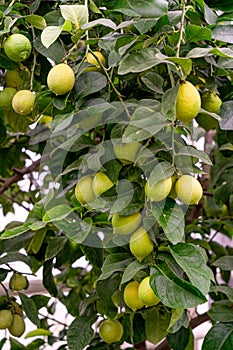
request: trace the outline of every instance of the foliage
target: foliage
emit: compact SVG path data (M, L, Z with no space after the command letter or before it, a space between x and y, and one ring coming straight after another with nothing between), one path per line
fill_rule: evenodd
M42 268L44 285L50 295L64 304L73 319L72 324L62 323L58 334L54 334L50 317L54 311L47 296L39 295L27 296L22 290L18 295L25 315L35 326L35 330L26 335L33 341L26 347L8 335L0 342L1 346L8 341L11 349L41 349L47 344L51 346L59 342L59 349L119 349L123 341L133 345L149 340L155 345L166 337L172 349L193 349L193 337L188 318L188 309L203 303L209 298L212 302L209 316L213 324L204 341L203 350L231 349L233 340L232 290L230 286L230 273L233 268L232 247L216 241L216 237L233 238L233 91L232 6L228 1L174 0L124 0L36 1L0 1L0 52L1 86L5 88L7 72L17 70L18 78L17 89L28 89L36 93L35 106L28 116L17 115L12 109L0 108L0 182L0 202L4 215L14 211L14 202L30 211L25 222L11 222L0 235L0 281L2 285L15 272L12 263L18 261L27 265L35 275ZM197 87L200 94L210 91L217 93L223 102L219 114L200 110L217 121L217 127L208 132L194 121L184 124L176 119L176 104L180 83L185 79ZM149 176L152 185L164 179L186 174L196 176L202 184L204 194L200 203L192 206L184 205L172 195L159 202L150 202L145 195L145 185ZM132 215L141 212L143 225L154 244L153 252L140 263L130 252L128 235L113 234L111 219L114 214ZM123 297L124 288L130 280L140 282L147 276L151 276L150 284L161 303L134 312L125 305ZM89 203L80 204L75 195L75 186L80 179L88 174L92 178L99 172L106 173L113 186ZM52 66L63 62L69 64L75 74L75 84L73 90L63 96L55 96L47 87L47 75ZM4 52L4 41L12 33L26 34L32 44L32 53L24 62L12 62ZM120 342L110 345L104 343L92 328L104 318L118 319L125 329ZM116 157L113 146L122 142L128 144L136 143L137 154L123 160ZM106 65L95 55L100 66L96 67L86 61L87 54L100 50L106 61ZM12 308L16 300L7 293L0 298L0 309ZM77 263L84 256L88 262L88 267L77 267ZM28 192L19 184L23 177L27 179ZM40 308L47 308L48 317L41 317ZM41 122L45 115L52 117L52 122ZM40 167L34 160L41 156ZM204 138L205 150L200 146ZM220 341L224 333L224 344Z

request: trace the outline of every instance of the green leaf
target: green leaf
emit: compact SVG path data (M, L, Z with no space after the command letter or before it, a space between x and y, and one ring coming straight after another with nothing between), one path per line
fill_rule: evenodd
M19 292L18 294L22 303L23 309L25 312L30 321L39 327L40 325L40 320L38 316L38 311L36 305L31 298L30 298L24 294L23 294Z
M157 203L153 202L152 205L152 212L158 223L163 229L165 234L171 243L175 244L184 240L184 214L179 204L175 203L177 202L171 198L167 197L165 204L161 206L161 203Z
M148 18L158 18L166 14L168 10L168 2L165 0L127 0L127 2L130 8L134 11L137 16Z
M62 62L62 61L66 54L66 52L62 44L59 40L57 40L51 45L47 48L42 44L40 35L39 34L36 38L36 39L34 42L34 46L35 48L39 53L47 58L49 58L57 64Z
M191 59L187 58L168 57L167 56L167 60L174 63L179 65L182 69L184 74L187 75L189 75L192 69L192 63Z
M175 87L170 89L166 90L162 98L162 112L164 116L170 120L173 120L173 122L176 118L176 105L179 88L179 84L178 83Z
M43 30L46 26L46 22L44 18L42 16L36 15L28 15L26 16L25 17L26 21L32 25L34 27L38 29L39 29Z
M118 254L108 255L104 262L103 266L102 267L102 272L98 280L103 280L108 278L115 272L120 272L124 271L127 266L135 259L133 258L129 258L129 255L126 253L120 253Z
M211 304L211 308L208 312L208 314L210 317L214 322L233 322L233 315L232 302L228 300L219 300L221 301L217 301Z
M83 25L88 22L88 10L87 6L83 5L60 5L61 15L62 13L63 18L70 21L76 28L76 29L80 29L82 26Z
M195 147L191 146L186 146L179 150L179 151L177 154L177 156L187 156L197 158L203 162L204 163L208 165L212 165L212 163L208 155L203 151L197 150Z
M197 42L203 40L211 40L211 34L212 34L211 30L207 28L202 28L204 27L192 24L188 24L185 30L185 31L187 39L190 42Z
M46 329L39 328L37 329L29 332L25 335L25 339L38 336L51 336L53 333L50 331Z
M53 265L51 260L49 260L45 262L43 266L43 283L45 287L49 292L52 296L56 297L58 293L58 291L56 285L54 281L53 270Z
M191 327L185 328L186 327L181 327L176 333L168 334L167 339L169 346L174 350L193 350L194 348L194 339Z
M217 25L216 27L212 29L212 38L216 40L219 40L224 42L233 44L233 26L231 25Z
M151 90L161 94L163 93L163 87L164 79L158 74L151 72L149 72L142 76L141 79L146 86Z
M75 86L75 90L77 94L80 99L91 94L99 91L104 88L107 84L107 78L102 74L98 72L87 72L79 76L79 77L76 81ZM95 84L92 84L94 80Z
M89 29L98 25L100 25L111 28L111 29L116 30L117 28L116 24L111 20L109 19L104 18L100 18L100 19L95 20L83 25L82 24L82 29Z
M212 275L212 271L206 264L206 260L204 257L205 250L201 248L189 243L178 243L177 245L170 247L170 251L173 257L181 268L182 268L187 275L191 283L201 291L203 295L207 295L209 291L210 287L210 280Z
M107 279L98 281L96 286L97 292L98 295L103 302L102 301L103 312L107 317L114 318L117 314L118 311L112 300L112 296L113 296L115 292L119 290L120 281L121 277L119 273L115 273L108 278Z
M168 162L164 161L159 163L153 168L153 169L150 174L149 179L149 183L150 187L155 185L158 182L164 179L166 179L170 177L174 174L174 168L172 164Z
M93 332L92 326L95 322L97 318L97 316L78 316L80 317L76 317L69 327L69 328L67 332L67 341L69 350L83 350L91 341L94 335L94 330Z
M233 338L233 323L216 323L209 331L204 339L203 345L202 346L202 350L232 350Z
M230 301L233 302L233 289L231 287L222 285L218 286L219 285L212 287L211 292L216 293L217 296L218 292L225 294Z
M57 40L61 33L63 29L63 25L59 25L61 26L49 26L45 28L42 32L41 37L41 41L42 43L47 49Z
M146 268L147 266L147 264L142 264L135 260L136 261L131 262L126 268L122 276L121 283L121 285L129 281L141 270Z
M58 221L63 219L67 217L73 210L72 208L65 204L60 204L60 205L53 207L46 212L42 220L45 222L49 222Z
M182 316L184 311L184 309L178 308L174 308L176 309L172 309L172 312L170 321L168 329L169 330L173 327Z
M55 237L50 240L48 245L46 249L45 258L47 260L51 259L57 255L64 247L67 241L67 238L65 237Z
M223 256L213 262L212 265L213 266L219 267L221 269L225 271L229 271L233 270L233 256Z
M62 220L62 221L56 223L59 228L63 230L69 239L77 243L81 243L86 239L92 228L92 222L91 218L87 218L90 220L86 220L74 221L76 222Z
M145 319L146 337L148 341L155 345L160 342L163 338L165 338L168 332L168 328L171 316L169 312L165 313L160 313L158 309L156 308L150 308L145 314Z
M166 262L162 262L161 264L155 266L155 271L152 275L150 279L150 283L152 288L157 296L161 301L165 305L172 308L188 308L196 306L205 302L206 298L198 289L188 282L180 278L174 273Z
M31 267L31 260L29 256L22 254L18 252L11 252L7 254L0 258L0 265L6 264L11 262L15 262L19 261L24 263L30 267Z
M5 230L1 236L0 235L0 239L9 239L20 235L28 231L29 231L29 223L18 226L15 227L11 229Z
M220 110L220 114L221 120L219 123L222 130L233 130L233 101L225 101L227 102L223 102L223 103Z

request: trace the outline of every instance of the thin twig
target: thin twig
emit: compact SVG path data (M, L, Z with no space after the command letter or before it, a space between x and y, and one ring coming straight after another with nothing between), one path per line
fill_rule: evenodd
M2 196L11 201L14 203L15 203L23 208L27 211L29 212L30 211L29 208L28 208L18 201L14 199L8 195L6 194L2 194Z

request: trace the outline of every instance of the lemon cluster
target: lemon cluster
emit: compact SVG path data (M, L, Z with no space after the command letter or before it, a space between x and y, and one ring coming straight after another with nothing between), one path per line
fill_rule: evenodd
M23 334L25 330L25 324L23 316L23 312L19 305L15 302L12 302L9 309L1 309L0 312L0 329L8 329L11 335L17 337L21 337Z

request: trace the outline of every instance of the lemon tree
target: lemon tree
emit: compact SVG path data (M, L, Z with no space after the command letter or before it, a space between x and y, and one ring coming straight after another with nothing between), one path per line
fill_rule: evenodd
M0 232L0 281L2 288L0 299L0 347L12 350L16 348L40 349L49 347L74 350L93 349L110 350L128 348L147 349L152 342L155 350L193 349L193 327L211 318L211 327L203 342L202 350L222 350L232 345L232 315L233 155L233 98L232 3L226 0L178 0L118 1L96 0L60 1L7 1L0 1L0 207L2 218ZM191 321L189 309L205 303L209 308L207 312ZM35 277L41 278L46 292L33 294ZM58 303L62 303L67 317L57 316ZM8 215L16 212L17 216L10 220ZM28 330L28 319L33 328Z

